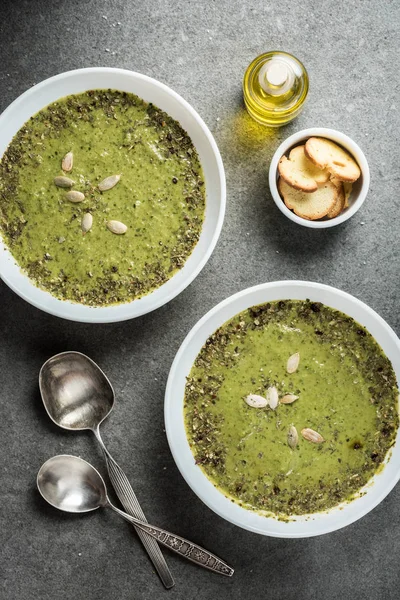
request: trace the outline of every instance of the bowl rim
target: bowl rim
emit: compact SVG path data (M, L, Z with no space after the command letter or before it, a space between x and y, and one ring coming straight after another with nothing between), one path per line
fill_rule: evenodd
M400 426L397 432L396 441L387 454L381 470L373 475L363 488L367 493L349 502L344 502L326 511L300 516L296 520L285 523L286 530L273 529L279 521L273 517L263 516L230 501L221 507L225 494L215 487L202 470L195 463L186 435L183 419L183 396L178 400L181 413L181 422L177 421L176 407L177 399L177 374L183 371L186 377L189 371L181 366L181 362L190 344L196 339L197 354L206 340L200 343L198 337L204 325L217 315L223 315L223 310L242 298L251 297L260 291L269 290L277 290L283 286L295 289L307 288L307 298L313 300L312 295L316 289L317 293L333 295L337 301L342 300L349 302L369 316L377 327L388 336L390 341L396 348L396 352L400 351L400 340L392 328L382 317L366 304L354 296L335 287L311 281L293 280L282 280L260 284L244 289L230 296L209 310L192 328L186 336L175 357L169 372L165 393L164 408L165 429L169 446L176 465L186 482L203 503L222 518L242 528L262 535L285 538L300 538L321 535L338 530L357 521L376 507L390 492L400 480L400 462L391 460L394 447L399 453L400 435ZM375 487L375 479L386 471L386 466L390 461L393 471L385 485ZM220 316L216 328L214 323L213 331L232 317L226 316L222 320ZM292 523L300 523L304 525L295 531L290 527ZM373 499L368 493L369 489L379 490ZM249 516L249 521L245 523L245 515L256 515L255 519ZM310 523L318 523L312 531ZM396 374L399 383L400 365ZM192 460L188 462L188 451ZM246 306L252 306L251 300ZM351 509L357 505L358 510ZM176 440L176 432L180 439ZM358 503L364 503L361 508ZM365 501L368 496L369 502ZM206 338L213 332L207 334Z
M320 127L313 127L296 132L284 140L277 149L272 157L269 169L269 186L272 197L279 210L287 217L294 222L305 227L316 229L324 229L336 226L346 221L350 218L360 209L366 198L368 193L370 182L370 171L368 163L364 153L356 142L347 135L335 129ZM346 149L353 155L360 167L361 171L361 187L357 198L350 207L336 217L331 219L314 221L305 219L297 215L287 208L279 193L277 186L278 170L278 164L281 157L290 149L298 144L305 139L313 136L318 137L324 137L338 143Z
M221 155L216 142L209 128L194 108L179 94L165 84L153 78L138 72L125 69L109 67L88 67L69 70L50 77L29 88L10 103L0 115L0 124L25 101L45 88L61 80L85 74L119 74L123 76L144 81L161 90L174 99L191 115L200 127L210 145L218 174L220 188L218 217L214 225L214 231L206 250L196 266L190 270L184 279L164 296L160 298L149 307L145 305L134 305L142 298L150 298L153 292L130 302L114 305L98 306L90 306L59 299L45 290L38 288L24 272L20 270L21 277L28 279L32 285L46 294L40 300L31 297L29 293L19 288L18 282L14 283L8 276L4 274L0 263L0 279L19 296L35 307L51 315L76 322L93 323L108 323L124 321L141 316L159 308L177 296L192 283L207 263L213 252L218 241L224 221L226 206L226 177ZM131 307L129 314L120 316L118 307ZM85 315L75 315L76 306L85 309ZM58 301L49 307L46 302L46 296ZM0 234L0 241L11 255L7 244L3 242ZM114 310L108 315L104 315L104 311L109 311ZM43 109L52 102L43 104ZM160 285L154 292L162 288Z

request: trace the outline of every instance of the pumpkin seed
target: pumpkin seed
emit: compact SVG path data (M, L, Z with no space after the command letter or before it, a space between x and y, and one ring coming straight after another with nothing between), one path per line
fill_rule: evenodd
M298 368L300 360L300 355L298 352L289 357L289 358L287 362L287 372L290 374L295 372Z
M306 428L301 431L302 436L307 440L311 442L319 444L325 441L323 437L317 432L309 428Z
M98 188L101 192L106 191L112 189L119 181L121 177L121 175L113 175L106 178L99 183Z
M128 228L126 225L119 221L113 220L109 221L108 221L106 225L109 230L110 231L115 234L120 235L125 234Z
M54 182L57 187L64 188L69 188L73 186L75 182L71 179L65 176L58 176L54 178Z
M245 402L251 407L256 408L263 408L268 405L268 401L266 398L259 395L254 394L250 394L245 398Z
M89 213L85 213L82 219L81 226L81 227L83 234L85 234L92 228L93 220L93 216Z
M64 172L68 172L72 171L73 165L73 152L69 152L63 157L62 162L62 169Z
M286 394L280 399L280 403L283 404L290 404L297 400L299 397L299 396L291 394Z
M289 429L287 437L287 442L289 446L293 449L297 446L298 442L298 435L296 427L292 426Z
M65 195L65 198L69 201L73 203L77 203L81 202L85 199L85 195L81 192L74 190L72 190Z
M272 410L274 410L277 408L279 401L279 397L277 389L275 386L269 387L266 393L266 397L269 405Z

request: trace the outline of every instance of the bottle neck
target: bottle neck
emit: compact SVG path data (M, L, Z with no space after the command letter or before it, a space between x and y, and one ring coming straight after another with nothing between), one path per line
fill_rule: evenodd
M258 78L260 86L268 95L276 96L283 95L292 88L295 80L295 75L289 63L279 58L274 58L264 64L261 68L259 72Z

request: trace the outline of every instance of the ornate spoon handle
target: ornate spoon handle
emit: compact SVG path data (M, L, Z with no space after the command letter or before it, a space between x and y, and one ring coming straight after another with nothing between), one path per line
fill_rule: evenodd
M178 554L191 561L205 568L222 575L231 577L235 570L215 555L201 547L191 542L184 538L152 525L144 523L120 510L110 503L107 505L125 519L140 528L159 542Z
M99 429L94 432L102 448L106 463L110 480L117 495L121 503L129 514L141 521L148 522L126 475L109 453L101 439ZM164 557L158 545L153 536L151 536L142 528L135 526L135 529L164 585L168 589L174 586L174 581Z

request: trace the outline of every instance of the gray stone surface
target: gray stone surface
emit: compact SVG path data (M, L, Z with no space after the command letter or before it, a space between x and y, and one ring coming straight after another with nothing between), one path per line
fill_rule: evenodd
M398 77L399 3L379 0L342 3L325 0L304 2L257 0L176 1L82 0L2 0L0 7L0 109L33 84L65 70L88 66L115 66L139 71L165 82L191 102L207 122L220 147L226 170L228 193L226 219L220 240L210 261L193 284L173 302L154 313L124 324L90 326L65 322L35 310L0 283L0 443L1 447L0 592L1 600L98 600L169 598L189 600L268 598L272 600L317 599L390 600L400 597L400 490L398 486L372 513L346 529L318 538L302 540L267 539L234 527L211 512L192 493L174 465L163 429L163 393L171 362L186 333L207 310L232 293L260 282L297 277L332 284L357 296L378 311L399 334L399 170L398 134L399 122ZM233 580L220 578L167 554L177 585L165 593L131 528L108 510L81 517L64 515L46 506L35 490L36 471L44 460L56 453L79 453L105 472L93 437L60 431L46 417L38 393L37 377L41 364L52 354L72 348L88 354L104 368L117 390L117 407L103 428L105 442L127 472L150 520L183 534L220 554L237 569ZM329 126L347 133L361 145L369 161L372 176L370 192L363 209L347 223L331 230L314 231L296 226L279 213L268 194L267 165L278 142L297 130L312 126ZM241 81L246 66L258 53L275 48L285 49L303 60L311 76L311 91L305 112L291 125L273 133L253 123L242 108Z

